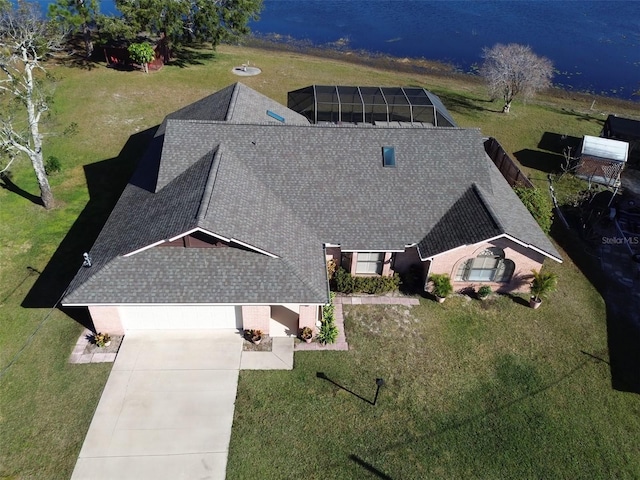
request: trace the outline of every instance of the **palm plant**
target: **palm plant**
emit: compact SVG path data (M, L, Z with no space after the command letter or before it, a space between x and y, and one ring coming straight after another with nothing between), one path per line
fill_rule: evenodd
M530 288L533 299L537 303L541 302L541 298L545 297L556 289L558 276L552 272L544 272L532 270L533 277Z
M450 278L448 274L433 274L430 276L430 280L433 284L433 288L432 293L437 297L441 298L445 298L453 292L453 287Z

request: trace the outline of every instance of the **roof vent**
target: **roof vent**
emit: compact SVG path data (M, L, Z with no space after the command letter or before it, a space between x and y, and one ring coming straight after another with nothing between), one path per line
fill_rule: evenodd
M383 162L383 167L396 167L395 148L391 146L382 146Z
M268 116L269 116L282 123L285 123L285 118L281 116L270 110L267 110L266 112Z

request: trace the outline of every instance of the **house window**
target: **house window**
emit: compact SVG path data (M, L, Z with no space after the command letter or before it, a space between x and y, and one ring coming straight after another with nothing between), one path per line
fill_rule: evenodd
M506 259L503 250L495 247L491 247L480 252L477 257L469 259L462 263L458 269L455 279L457 281L498 282L508 282L513 274L515 269L515 265L513 261Z
M368 252L359 252L357 255L356 274L376 274L381 275L384 261L384 253Z

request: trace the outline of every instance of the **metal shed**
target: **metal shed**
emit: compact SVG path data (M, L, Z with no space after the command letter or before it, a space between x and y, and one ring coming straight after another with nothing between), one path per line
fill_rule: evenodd
M620 175L628 159L629 147L628 142L585 135L582 143L580 155L576 167L575 175L588 181L616 188L620 186Z
M423 88L407 87L372 87L312 85L288 93L288 107L308 118L311 123L363 123L379 125L418 125L444 127L453 127L457 125L439 98L434 94Z

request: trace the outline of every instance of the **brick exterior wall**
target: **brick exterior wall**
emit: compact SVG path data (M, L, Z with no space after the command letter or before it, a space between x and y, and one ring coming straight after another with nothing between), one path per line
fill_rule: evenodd
M529 292L529 281L532 269L539 270L542 266L545 256L535 251L526 248L506 238L501 238L479 245L475 245L453 250L444 254L437 256L433 259L429 273L446 273L450 275L455 290L458 291L470 287L476 288L482 285L489 285L494 291L507 292ZM468 259L476 257L480 252L489 247L497 247L503 249L506 259L512 260L516 267L510 283L484 282L466 282L454 281L458 269L462 263Z
M120 314L117 306L89 306L88 308L97 333L108 333L112 335L123 335L124 331L120 316Z
M390 276L396 272L407 272L412 265L421 265L424 279L426 284L427 273L446 273L450 275L455 290L459 291L469 287L477 288L481 285L489 285L494 291L507 292L527 292L529 288L529 281L532 269L539 270L543 264L545 256L506 238L502 238L481 244L456 249L435 257L430 264L420 260L416 247L411 247L400 253L395 253L395 258L392 262L393 253L389 252L385 253L382 276ZM515 265L515 270L510 283L484 282L458 282L454 281L458 269L463 262L478 255L482 251L490 247L499 247L505 252L505 258L513 261ZM342 255L340 247L331 247L326 249L326 260L334 259L339 267L341 265ZM342 262L342 267L347 269L352 275L356 275L357 252L343 254L351 258L350 262Z
M264 334L268 335L269 331L271 312L271 308L269 305L263 306L242 306L243 329L247 330L251 329L256 330L261 330Z
M311 328L315 335L317 330L316 326L319 315L319 307L315 305L300 305L299 324L299 329L306 327Z

